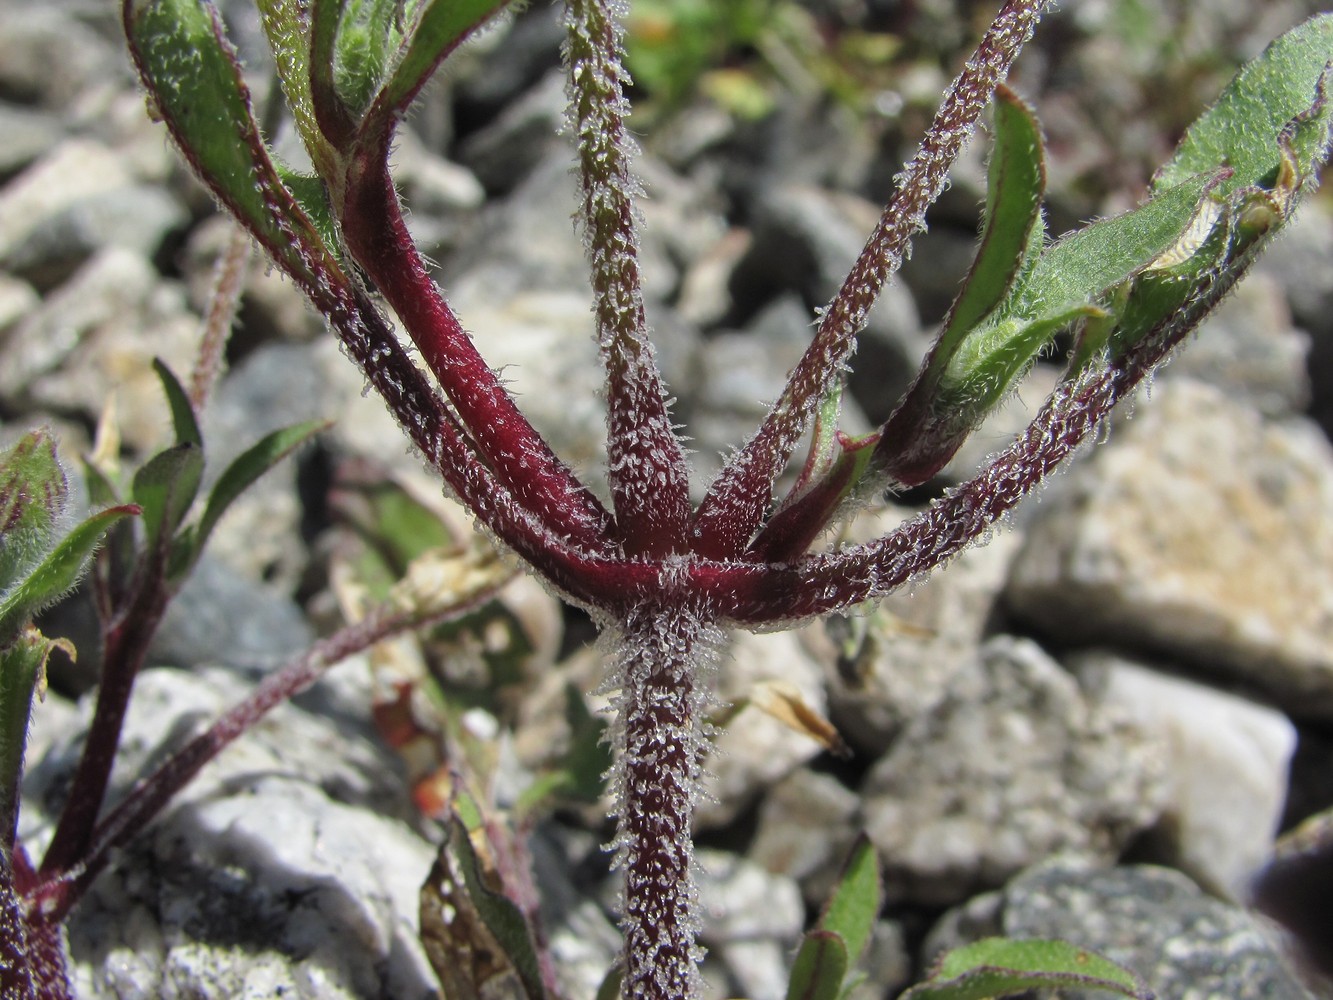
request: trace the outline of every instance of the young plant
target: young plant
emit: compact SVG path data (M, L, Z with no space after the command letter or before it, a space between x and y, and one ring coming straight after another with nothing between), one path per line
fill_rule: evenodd
M820 317L810 345L763 423L692 507L687 460L645 326L618 5L606 0L567 0L568 122L577 147L579 219L590 264L594 328L606 374L609 498L594 496L534 430L457 320L409 236L387 161L395 129L435 69L462 40L509 5L507 0L258 0L263 23L313 174L278 164L259 132L238 58L208 0L123 0L124 28L151 105L196 173L318 309L420 452L482 527L570 601L591 611L614 653L606 690L614 692L616 859L623 876L624 996L668 1000L698 997L698 925L690 827L707 741L709 678L724 627L773 628L877 599L946 561L1035 489L1169 353L1237 281L1311 188L1329 149L1328 63L1333 56L1333 16L1317 17L1273 44L1192 128L1138 209L1048 244L1041 211L1044 171L1040 132L1031 111L1001 83L1046 5L1040 0L1007 0L956 79L846 280ZM840 393L857 336L876 297L905 257L955 158L988 105L994 108L988 195L979 255L910 389L885 425L859 439L838 430ZM918 485L933 476L1058 334L1074 331L1063 379L1027 429L975 476L882 539L830 551L808 551L825 529L886 489ZM945 983L996 968L983 948L940 971ZM812 425L814 442L790 491L777 497L776 485ZM82 822L78 834L58 837L58 859L69 863L89 836ZM380 310L393 309L425 366L419 368ZM1009 977L973 983L973 996L1024 981L1020 960Z

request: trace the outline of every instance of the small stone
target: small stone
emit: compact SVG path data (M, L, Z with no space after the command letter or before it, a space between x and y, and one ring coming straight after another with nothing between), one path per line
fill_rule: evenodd
M1011 937L1061 938L1100 953L1134 971L1161 998L1225 997L1229 1000L1308 1000L1308 996L1247 911L1206 895L1184 875L1171 869L1140 865L1097 870L1060 858L1023 874L1004 889L1001 931ZM1092 1000L1102 994L1062 989L1068 1000Z
M1065 642L1145 645L1205 670L1241 678L1301 716L1333 717L1333 532L1333 449L1315 426L1300 420L1271 424L1218 389L1185 380L1162 380L1105 444L1048 492L1014 566L1006 594L1009 606L1024 621Z
M699 901L704 921L700 939L726 968L734 982L738 995L760 1000L778 1000L785 995L791 951L799 939L804 924L804 909L799 890L793 880L766 872L756 864L721 851L702 850L697 853L700 869Z
M1243 898L1251 878L1270 855L1281 818L1297 733L1287 716L1272 709L1183 679L1170 677L1107 653L1079 655L1074 662L1078 675L1097 703L1132 719L1159 742L1165 752L1166 807L1152 839L1163 860L1187 872L1208 889L1234 899Z
M728 721L713 741L716 749L705 762L704 795L696 811L696 829L721 827L732 821L768 787L818 755L823 748L811 738L797 733L769 713L749 704ZM758 684L775 681L791 688L815 714L826 713L821 670L807 655L791 632L757 634L736 631L723 658L718 680L718 697L726 704L745 699Z
M954 904L969 893L999 885L1025 867L1059 850L1085 858L1110 860L1160 814L1164 793L1155 746L1124 720L1090 706L1073 679L1031 641L1000 636L983 645L977 661L938 706L909 723L897 742L869 773L863 788L866 831L884 859L887 890L895 897L929 905Z
M859 830L860 801L858 795L833 777L802 767L769 788L760 806L756 833L747 856L769 871L799 880L807 904L818 908L828 898Z

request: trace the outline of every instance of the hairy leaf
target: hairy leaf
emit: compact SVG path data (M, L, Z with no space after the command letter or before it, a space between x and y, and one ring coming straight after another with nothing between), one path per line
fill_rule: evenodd
M1058 988L1105 991L1140 1000L1151 1000L1153 994L1129 971L1105 958L1063 941L989 938L948 953L940 960L929 978L903 994L902 1000L983 1000L1015 994L1031 989Z
M307 218L279 178L252 115L249 92L243 80L237 54L226 38L217 10L204 0L124 0L123 15L125 30L141 78L149 91L153 108L166 123L186 159L214 193L323 310L331 308L329 287L346 281L313 224Z
M37 565L13 586L0 594L0 648L8 644L37 611L58 599L77 583L90 557L111 525L120 519L141 512L136 505L124 505L96 513L83 521L61 539Z
M330 426L329 422L315 420L296 425L270 433L240 455L227 467L212 488L190 542L191 564L207 541L220 518L234 501L259 478L299 447Z
M317 124L311 92L309 23L311 0L257 0L262 25L273 53L280 83L297 130L318 172L326 177L335 174L336 154Z
M65 510L68 492L67 481L56 454L54 435L48 429L38 429L28 433L0 456L0 595L4 595L45 555L53 540L57 520Z
M384 85L374 100L374 106L367 118L366 127L371 141L379 141L398 115L402 114L443 60L470 34L510 4L513 0L425 0L410 31L405 46Z
M1333 57L1333 14L1322 13L1276 39L1259 57L1247 64L1227 88L1217 103L1190 127L1175 155L1154 179L1155 191L1178 184L1190 177L1228 167L1232 172L1214 192L1220 198L1251 184L1271 187L1276 166L1276 138L1290 120L1311 108L1316 87ZM1310 127L1300 129L1292 141L1298 169L1307 177L1329 154L1328 112L1324 110Z
M174 374L159 357L153 361L153 368L162 384L170 408L177 445L187 443L202 447L202 437L197 421L193 406L186 391Z
M786 1000L838 1000L849 966L848 947L840 936L830 931L816 929L806 934L794 960Z

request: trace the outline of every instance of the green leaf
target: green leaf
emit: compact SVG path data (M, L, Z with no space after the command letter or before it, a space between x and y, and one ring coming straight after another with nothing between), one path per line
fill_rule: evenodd
M805 937L795 959L786 1000L834 1000L841 995L851 963L864 951L882 904L882 888L877 855L869 839L862 834L853 846L838 882L815 927Z
M177 444L188 443L202 447L202 439L194 409L185 390L177 378L160 358L154 358L153 367L161 382L171 411L175 435Z
M621 991L623 976L623 967L617 962L610 968L600 984L596 994L594 1000L621 1000Z
M316 120L311 94L309 17L311 0L257 0L262 24L274 56L280 82L297 130L318 173L323 176L335 176L337 159L333 148L321 131Z
M196 497L202 476L204 462L202 450L198 445L186 442L167 449L154 456L137 471L133 478L131 492L133 500L142 507L147 550L152 553L161 545L170 545Z
M1121 283L1173 246L1188 229L1200 202L1216 178L1216 170L1209 174L1193 177L1158 192L1151 200L1134 210L1093 224L1057 242L1044 252L1030 275L1003 306L1004 316L1035 320L1062 313L1077 307L1096 303L1105 292Z
M1064 988L1105 991L1140 1000L1151 1000L1153 994L1132 973L1108 959L1063 941L989 938L947 953L937 964L929 978L903 994L901 1000L987 1000L1033 989Z
M303 423L268 434L230 463L211 489L199 522L192 535L189 548L188 564L192 565L225 511L243 492L265 473L302 445L330 426L330 422L317 420ZM175 574L184 567L173 567Z
M66 640L49 640L34 628L28 627L23 630L13 642L0 646L0 849L8 856L13 849L19 806L19 796L33 695L45 687L45 666L51 652L60 647L73 659L74 649Z
M10 644L37 611L55 601L75 585L82 574L88 559L97 547L106 531L119 519L141 512L137 506L125 505L99 512L87 518L61 539L29 573L0 595L0 647Z
M382 142L398 116L415 97L442 61L470 34L510 4L513 0L428 0L420 5L418 17L408 34L405 45L387 81L376 97L363 126L363 140L370 143Z
M337 36L334 63L334 78L337 91L354 118L358 118L367 110L386 77L390 62L402 40L401 25L396 23L397 9L396 0L348 0L343 11Z
M1333 14L1324 13L1310 19L1271 43L1260 56L1246 65L1215 105L1190 127L1171 161L1160 170L1154 182L1155 190L1175 185L1194 175L1211 172L1225 165L1234 172L1217 187L1216 195L1222 198L1244 187L1258 184L1270 188L1277 163L1277 137L1289 121L1305 113L1316 101L1315 89L1333 55ZM1328 154L1328 109L1293 135L1293 150L1299 172L1309 175Z
M515 969L528 1000L544 1000L547 992L543 986L532 931L521 910L513 901L488 885L488 876L468 834L468 827L456 817L449 824L449 851L455 851L464 885L454 887L464 889L468 902L499 945L504 958ZM475 829L485 830L484 825L476 825Z
M806 934L794 960L786 1000L838 1000L849 966L848 948L840 936L830 931L815 929Z
M1045 166L1040 128L1031 110L1004 86L997 88L994 115L994 143L988 169L988 192L980 250L949 313L935 353L937 363L946 363L966 334L1005 299L1033 245L1039 250L1042 231L1040 206L1045 186Z
M68 492L67 480L57 458L55 438L47 428L30 431L0 456L0 595L4 594L42 558L52 544L56 522L66 507Z
M863 833L854 845L832 896L826 905L818 924L819 928L836 934L845 942L850 960L854 960L860 956L869 940L874 922L880 911L883 900L878 858L874 847Z
M203 0L124 0L123 20L132 55L155 110L166 123L187 161L211 190L326 313L339 305L332 288L346 288L347 281L320 235L279 179L252 113L249 93L234 49L226 39L217 10Z

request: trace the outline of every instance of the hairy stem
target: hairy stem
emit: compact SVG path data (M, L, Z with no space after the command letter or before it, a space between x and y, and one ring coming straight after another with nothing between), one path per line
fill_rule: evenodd
M71 878L48 881L33 892L43 903L43 912L60 919L74 905L106 865L112 853L144 829L207 763L238 737L260 722L272 709L305 691L334 665L386 638L451 620L492 599L507 577L446 608L422 612L385 606L323 640L260 683L252 692L218 719L209 729L190 740L129 793L93 832L86 855Z
M695 516L694 529L696 551L715 557L739 554L759 527L770 500L773 483L783 471L817 407L844 373L858 334L883 287L908 254L911 238L924 228L925 212L942 191L948 170L972 132L978 118L1033 31L1048 0L1007 0L945 97L916 154L895 180L895 191L874 231L838 292L822 316L816 336L791 375L777 403L757 433L716 479Z
M85 855L104 800L134 684L169 598L164 583L165 556L154 569L141 568L140 583L128 605L120 610L104 632L102 676L94 713L82 754L69 787L67 801L41 866L42 875L63 872L77 865Z
M691 822L707 739L701 715L708 696L701 666L709 665L721 632L685 600L633 609L618 629L618 657L611 684L617 686L615 736L619 756L612 772L612 790L618 804L617 865L623 873L622 902L624 961L623 995L630 1000L696 1000L700 993L697 896L694 880Z
M251 256L252 239L249 233L238 224L233 223L226 247L217 265L200 347L190 381L189 398L196 411L202 409L223 367L225 347L235 320Z
M608 414L608 471L620 538L629 554L665 555L682 550L690 512L687 462L682 445L672 426L666 396L647 333L638 256L638 236L633 200L638 186L629 169L633 148L623 125L629 107L624 95L625 73L621 66L622 30L606 0L568 0L567 9L570 124L577 140L582 199L580 217L590 263L598 339L607 376Z
M528 421L470 339L431 278L407 230L394 185L382 160L374 167L367 160L363 172L353 171L342 216L343 233L353 254L399 316L432 373L437 378L484 460L520 503L552 531L576 545L592 550L605 549L612 519L600 502L562 463Z

